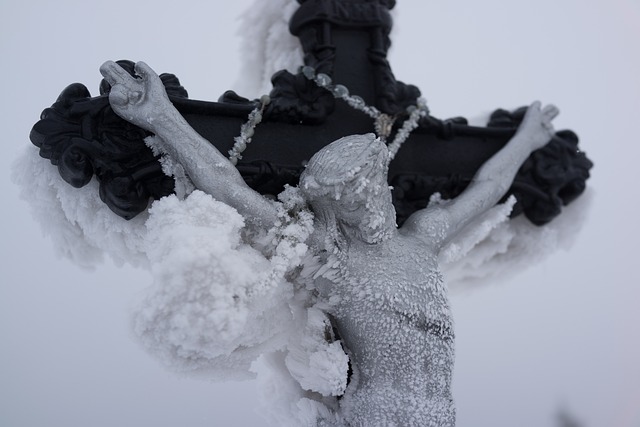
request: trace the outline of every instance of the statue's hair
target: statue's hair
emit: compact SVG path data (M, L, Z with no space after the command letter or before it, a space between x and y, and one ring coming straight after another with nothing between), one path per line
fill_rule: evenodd
M388 152L385 144L372 133L364 135L352 135L341 138L322 148L311 158L300 178L300 187L309 202L322 198L330 197L338 200L346 186L360 178L366 178L370 170L379 170L378 166L382 166L385 171L388 163Z

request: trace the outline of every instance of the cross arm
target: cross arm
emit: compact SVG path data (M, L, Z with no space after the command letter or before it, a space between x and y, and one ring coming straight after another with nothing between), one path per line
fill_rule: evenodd
M85 85L75 83L66 88L53 105L45 110L31 132L31 140L40 150L40 155L57 166L62 178L75 187L83 187L95 176L100 186L100 196L110 209L128 220L146 209L149 201L174 193L174 179L163 173L158 157L143 142L151 133L118 117L109 104L110 85L103 80L100 96L91 97ZM373 130L372 119L338 101L332 106L333 98L304 85L305 77L280 73L274 81L277 85L271 95L271 104L237 168L247 185L261 194L278 194L286 184L295 186L306 161L323 146L345 135L369 133ZM438 192L447 200L456 197L468 186L478 168L513 137L526 109L513 111L497 110L486 127L469 126L464 119L439 120L429 115L410 136L390 166L389 182L394 188L393 197L400 225L416 211L424 208L431 194ZM518 199L514 214L524 213L535 224L545 224L561 212L561 208L583 192L592 163L578 148L578 137L571 130L556 132L550 144L531 154L515 177L510 190ZM176 76L161 73L160 77L172 104L191 127L222 154L231 149L242 125L257 103L228 92L218 102L198 101L189 98ZM118 61L119 65L134 73L132 61ZM304 113L313 112L306 125Z

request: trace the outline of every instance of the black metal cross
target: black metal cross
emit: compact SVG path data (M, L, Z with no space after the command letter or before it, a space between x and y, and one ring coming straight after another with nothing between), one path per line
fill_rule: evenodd
M86 87L78 83L68 86L53 105L45 110L31 132L31 141L40 148L40 155L58 166L62 178L75 187L85 186L95 175L99 181L101 199L117 214L128 220L146 209L150 200L173 193L174 179L164 175L158 160L142 140L150 134L118 117L108 104L109 84L102 80L99 97L91 97ZM304 62L361 97L368 104L402 122L408 117L407 109L421 95L417 87L396 81L386 58L392 21L389 12L396 0L297 0L301 5L290 21L290 31L299 38L305 54ZM298 72L279 71L272 77L273 89L262 121L237 167L249 185L262 194L278 194L285 184L295 185L306 161L321 147L343 136L374 132L373 119L352 108ZM423 117L390 166L389 182L394 188L394 200L400 225L413 211L424 207L431 194L439 191L445 199L455 197L467 186L478 168L512 137L526 110L522 108L514 112L495 110L486 128L469 126L463 117L441 120L431 116ZM571 130L556 132L550 144L532 154L520 170L510 190L519 199L512 215L523 213L535 224L544 224L560 213L561 208L584 191L592 163L578 148L578 138ZM231 148L242 124L258 103L228 91L216 102L190 100L177 78L169 73L160 76L172 102L193 128L225 154ZM118 61L120 65L133 75L133 61Z

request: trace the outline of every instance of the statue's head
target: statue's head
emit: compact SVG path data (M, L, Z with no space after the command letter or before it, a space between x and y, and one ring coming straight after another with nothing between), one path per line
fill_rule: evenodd
M392 204L391 192L387 182L387 177L389 158L388 150L384 143L373 134L346 136L324 147L311 158L300 179L300 188L317 216L334 219L343 227L356 234L361 239L370 243L375 243L384 239L395 227L395 210Z

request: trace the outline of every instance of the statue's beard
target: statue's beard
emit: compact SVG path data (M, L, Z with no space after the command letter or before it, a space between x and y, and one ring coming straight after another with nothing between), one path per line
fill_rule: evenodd
M359 228L361 241L362 240L367 243L372 244L380 243L388 239L392 235L393 225L395 225L395 219L390 217L391 214L395 215L387 210L382 210L375 212L371 212L367 209L367 214L364 221Z
M372 205L368 204L365 209L367 213L356 223L348 223L345 221L339 221L341 232L348 238L355 238L363 242L370 244L375 244L380 243L391 237L395 228L395 210L392 206L379 206L377 203Z

